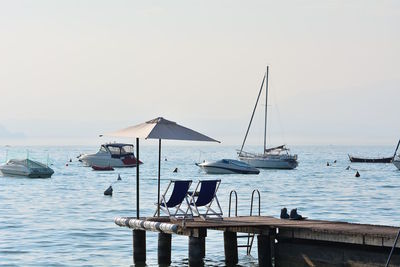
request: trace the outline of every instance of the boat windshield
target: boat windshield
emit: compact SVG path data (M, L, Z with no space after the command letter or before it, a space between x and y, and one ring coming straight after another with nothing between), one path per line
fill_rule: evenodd
M231 160L231 163L239 166L245 167L249 167L249 165L247 163L236 160Z
M105 153L109 153L108 152L105 146L102 145L99 150L99 152Z
M134 151L133 145L124 145L126 146L122 146L121 149L121 154L126 154L133 153Z
M132 146L134 145L107 145L108 150L109 150L112 155L120 155L133 154L134 147Z
M244 167L249 167L249 165L247 163L236 160L230 159L222 159L222 163L228 164L232 164Z
M121 150L120 147L116 146L108 146L108 148L111 154L114 155L119 155L121 154Z

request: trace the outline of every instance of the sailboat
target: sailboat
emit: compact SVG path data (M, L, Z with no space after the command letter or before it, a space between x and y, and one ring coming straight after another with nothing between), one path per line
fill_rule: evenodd
M396 169L400 170L400 154L397 154L397 152L399 148L400 144L400 139L397 145L396 149L394 153L393 160L393 164L398 168Z
M238 156L239 160L245 162L254 167L258 168L281 169L293 169L298 166L297 155L291 155L289 149L285 145L281 145L276 147L267 148L267 114L268 92L268 84L269 66L267 66L267 70L263 78L260 90L253 111L241 148L238 152ZM259 100L264 86L265 82L265 109L264 142L263 153L257 153L247 152L243 151L244 146L248 135Z

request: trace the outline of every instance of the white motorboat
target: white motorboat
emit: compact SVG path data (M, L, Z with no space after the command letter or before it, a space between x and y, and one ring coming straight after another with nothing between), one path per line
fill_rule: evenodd
M250 165L240 161L232 159L223 159L213 162L208 162L196 163L196 165L203 169L206 173L211 174L235 174L233 173L242 174L259 174L260 171L258 169L251 166Z
M51 177L54 171L46 165L42 163L28 159L10 159L4 164L0 166L0 170L3 175L18 176L24 176L32 178L47 178Z
M83 154L78 157L79 161L83 162L85 165L93 167L133 167L137 166L137 160L134 154L134 147L132 144L118 143L108 143L102 145L97 153L93 154ZM143 163L139 161L139 164Z
M254 167L259 168L282 169L293 169L298 166L297 155L291 155L288 148L284 145L279 146L271 148L267 148L267 142L266 138L267 134L267 114L268 92L268 79L269 67L267 67L267 71L263 78L261 86L253 112L246 133L243 143L240 150L238 152L238 156L239 160L245 162ZM243 151L243 150L251 125L257 106L260 97L264 86L264 82L266 84L265 97L265 114L264 137L264 146L263 153L255 153L247 152Z

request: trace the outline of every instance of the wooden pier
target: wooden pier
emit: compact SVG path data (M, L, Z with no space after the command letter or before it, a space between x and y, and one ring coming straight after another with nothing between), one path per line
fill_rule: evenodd
M173 234L189 236L188 244L189 248L188 254L190 266L201 266L206 253L205 244L208 230L216 230L224 232L225 261L227 266L238 264L238 238L241 233L257 236L258 258L259 266L322 266L326 267L341 266L357 266L370 267L385 266L388 257L399 229L395 227L314 220L304 220L300 221L279 219L268 216L241 216L237 217L226 217L222 219L211 219L203 220L199 218L188 220L177 219L172 221L168 218L163 217L139 218L119 217L114 220L117 225L133 229L134 264L142 263L146 260L145 249L145 231L159 232L158 245L158 258L159 264L167 265L171 263L171 238ZM400 266L400 244L397 245L389 266Z

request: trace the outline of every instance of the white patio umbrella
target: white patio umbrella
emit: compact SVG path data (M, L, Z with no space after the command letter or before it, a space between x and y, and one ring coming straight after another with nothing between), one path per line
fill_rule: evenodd
M161 117L159 117L149 121L113 132L105 134L107 136L119 137L136 138L136 156L139 163L139 138L150 139L159 139L159 151L158 174L158 192L157 197L158 209L157 213L159 217L160 191L160 177L161 155L161 139L172 140L203 141L216 142L220 143L220 142L193 130L180 125L175 122L167 120ZM139 165L137 165L136 177L137 189L136 195L137 207L137 218L139 218Z

